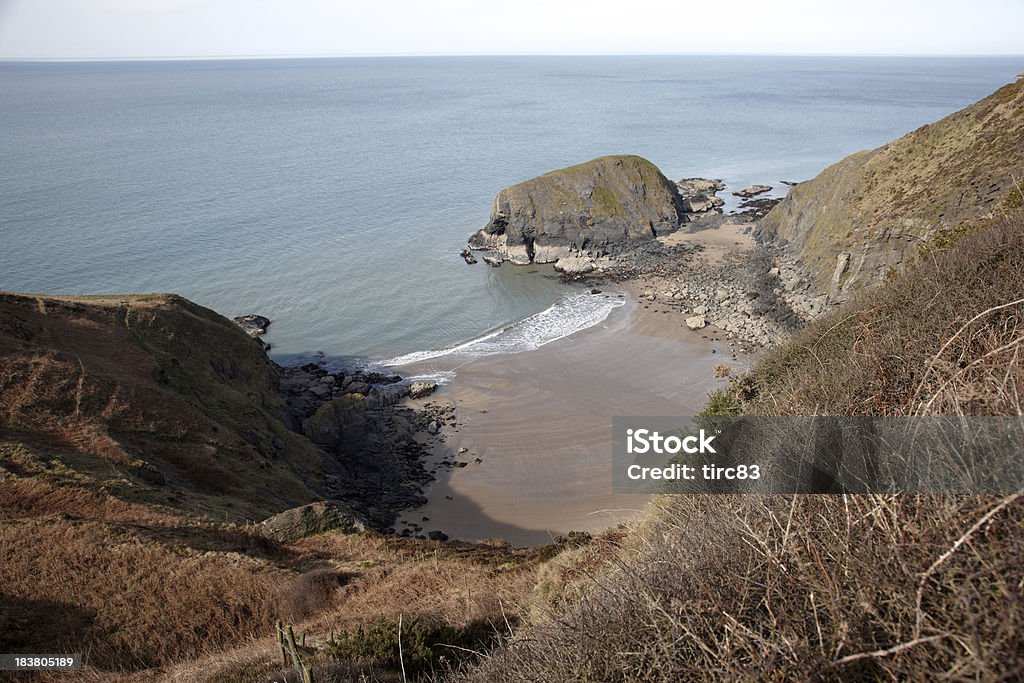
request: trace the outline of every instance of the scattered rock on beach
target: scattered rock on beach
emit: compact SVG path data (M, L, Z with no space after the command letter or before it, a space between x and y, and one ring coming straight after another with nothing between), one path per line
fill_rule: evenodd
M410 398L417 399L425 397L430 395L435 392L438 386L436 382L420 380L416 380L411 383L408 390Z
M697 330L702 329L707 326L708 322L704 316L700 315L696 315L686 319L685 323L690 330Z

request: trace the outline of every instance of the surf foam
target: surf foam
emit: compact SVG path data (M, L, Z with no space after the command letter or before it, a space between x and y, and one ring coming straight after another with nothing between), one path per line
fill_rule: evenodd
M536 349L547 344L603 322L614 309L623 305L626 301L614 293L608 294L575 293L566 296L548 308L527 318L466 342L445 348L410 353L380 362L385 367L402 366L442 357L451 356L468 359L506 353L517 353Z

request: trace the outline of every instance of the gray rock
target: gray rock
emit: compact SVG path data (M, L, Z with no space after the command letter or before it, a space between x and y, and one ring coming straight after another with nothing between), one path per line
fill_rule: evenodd
M596 267L595 259L584 256L565 256L557 260L554 266L555 270L570 275L580 275L592 272Z
M745 198L749 198L771 191L772 187L768 185L759 184L755 184L731 193L735 196Z
M370 385L364 382L358 381L352 381L342 388L349 393L354 393L366 395L370 392Z
M313 394L318 398L323 399L330 397L331 393L331 387L325 384L317 383L309 388L309 392Z
M718 179L694 178L686 178L676 182L681 195L685 197L697 195L713 195L718 192L724 190L726 186L722 180Z
M435 392L438 386L436 382L420 380L416 380L411 383L408 389L409 398L417 399L425 397L430 395Z
M706 327L708 323L705 317L701 315L697 315L687 318L685 321L686 326L691 330L698 330Z
M272 321L264 316L253 314L248 314L233 318L233 322L245 331L249 335L253 337L257 337L265 334L267 329Z

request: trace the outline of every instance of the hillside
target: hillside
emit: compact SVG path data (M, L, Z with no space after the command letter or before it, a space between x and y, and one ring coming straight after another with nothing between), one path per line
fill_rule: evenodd
M839 302L864 285L877 282L892 268L903 268L925 239L940 230L949 230L991 214L1024 179L1024 79L1019 79L978 102L935 123L924 126L878 149L856 153L826 169L818 176L793 188L786 199L771 211L760 227L761 238L780 240L811 272L816 286Z
M4 564L0 589L0 652L87 652L86 680L266 681L284 666L272 636L277 619L304 635L305 661L357 675L400 667L389 645L398 620L421 641L407 641L410 671L456 665L463 657L459 651L435 645L440 640L462 648L489 648L495 630L508 628L533 589L538 564L560 548L514 549L503 543L444 543L356 531L361 524L323 525L320 505L287 512L292 527L252 524L282 510L330 497L326 479L354 480L366 499L398 489L386 471L416 460L384 438L386 416L371 410L384 396L364 387L323 403L312 424L331 421L330 435L346 447L321 449L285 425L294 421L279 393L279 373L257 341L220 315L175 295L67 297L0 294L0 554ZM287 377L293 389L302 370ZM336 517L353 520L343 506Z
M0 294L0 435L5 443L16 444L44 454L68 469L104 478L111 493L135 502L156 503L194 511L210 510L230 520L261 519L275 512L322 498L324 478L332 463L307 440L285 428L275 372L261 347L231 322L216 313L174 295L114 297L55 297Z
M645 518L619 546L596 545L559 559L548 571L550 604L521 631L462 680L484 683L561 680L730 681L1020 680L1024 657L1024 491L1009 496L813 495L668 495L656 500ZM710 397L708 414L815 415L873 414L1022 415L1024 386L1024 212L982 223L971 233L930 245L929 255L806 329Z

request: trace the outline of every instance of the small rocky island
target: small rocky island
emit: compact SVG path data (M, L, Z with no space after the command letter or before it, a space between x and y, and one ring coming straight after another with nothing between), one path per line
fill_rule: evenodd
M574 270L575 260L598 258L624 245L648 240L674 232L686 221L684 204L676 184L666 178L653 163L638 155L602 156L591 161L551 172L501 190L495 198L489 223L469 239L469 248L485 252L488 263L510 262L514 264L553 263L562 270Z

